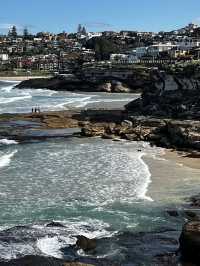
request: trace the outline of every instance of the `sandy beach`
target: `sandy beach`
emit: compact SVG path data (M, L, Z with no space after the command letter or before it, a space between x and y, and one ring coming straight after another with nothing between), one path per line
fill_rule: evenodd
M200 169L200 158L190 157L186 157L190 154L189 153L181 152L176 151L166 150L164 155L162 157L167 160L176 161L177 164L189 167L189 168Z
M144 160L147 164L151 173L151 179L152 181L149 187L147 195L151 197L153 200L162 202L161 204L165 203L167 205L171 203L178 203L176 204L184 203L187 198L198 193L199 184L200 176L200 159L194 158L183 157L183 154L176 151L165 150L165 154L154 158L147 156L144 157Z

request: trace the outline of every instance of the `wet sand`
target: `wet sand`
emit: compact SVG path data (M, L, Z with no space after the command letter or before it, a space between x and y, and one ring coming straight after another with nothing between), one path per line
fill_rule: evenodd
M166 150L165 154L157 157L144 156L144 160L147 164L151 173L151 178L152 182L149 186L147 196L151 197L153 200L165 205L172 204L184 204L189 197L199 193L200 189L200 159L196 158L190 158L184 157L173 151Z
M162 156L164 159L171 160L175 160L178 164L192 168L196 169L200 169L200 158L196 158L188 157L186 156L190 154L189 153L174 151L166 150L165 154Z

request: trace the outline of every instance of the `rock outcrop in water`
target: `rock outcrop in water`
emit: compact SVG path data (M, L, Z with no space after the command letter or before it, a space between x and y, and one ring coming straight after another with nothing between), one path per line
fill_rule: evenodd
M150 76L148 75L149 69L142 67L136 67L130 66L126 67L120 66L113 66L107 65L95 66L83 66L78 69L74 70L74 74L64 75L59 75L51 78L43 79L32 79L24 81L17 85L17 88L43 88L52 90L63 91L74 91L97 92L112 92L119 93L136 92L141 91L142 88L147 86L150 82Z
M77 236L77 240L76 244L77 248L81 249L86 252L89 251L94 250L96 248L97 244L95 239L90 239L84 236Z

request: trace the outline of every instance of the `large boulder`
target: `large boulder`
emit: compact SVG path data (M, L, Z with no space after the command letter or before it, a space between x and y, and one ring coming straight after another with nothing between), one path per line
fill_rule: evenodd
M190 221L184 225L180 238L179 243L180 241L180 250L183 260L188 261L186 262L199 263L200 261L200 221Z
M98 86L97 87L97 91L104 92L111 92L112 88L112 86L111 82L107 82L103 83Z
M81 249L86 252L94 250L96 248L97 244L95 239L90 239L86 237L81 235L82 236L77 236L77 240L76 245L79 249Z
M112 84L112 91L118 93L130 93L131 91L131 90L127 85L122 83L122 82L117 81L113 81Z

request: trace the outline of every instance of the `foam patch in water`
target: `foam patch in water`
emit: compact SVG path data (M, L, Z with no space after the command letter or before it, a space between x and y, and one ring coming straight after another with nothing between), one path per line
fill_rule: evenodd
M5 167L9 165L13 156L17 153L17 150L14 150L14 151L8 154L6 154L0 157L0 168L1 168Z
M0 139L0 146L1 144L4 145L17 145L18 143L18 142L14 140L4 139Z

